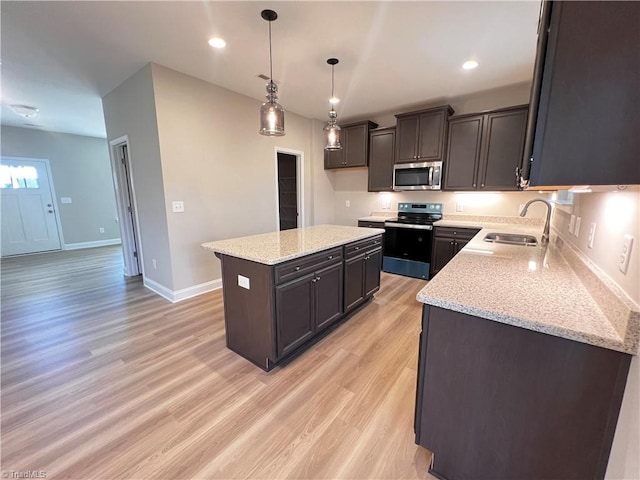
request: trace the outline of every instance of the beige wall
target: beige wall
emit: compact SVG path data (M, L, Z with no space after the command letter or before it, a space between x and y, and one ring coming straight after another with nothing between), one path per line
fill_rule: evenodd
M325 173L317 171L318 148L312 149L313 122L290 112L286 112L286 135L282 137L265 137L258 134L258 113L261 102L155 64L152 67L165 197L163 204L167 217L173 275L173 290L179 290L221 278L219 260L199 246L204 242L277 230L277 189L276 148L292 149L303 153L305 224L313 224L315 214L314 203L321 204L325 201L318 198L318 191L310 185L313 176L325 183L324 194L328 195ZM184 201L185 213L171 213L171 201ZM321 207L318 216L331 219Z
M173 289L173 278L163 183L151 67L147 65L104 97L103 104L108 140L114 140L125 135L129 137L129 155L136 199L140 229L139 233L145 277L169 289ZM157 269L153 268L152 259L157 259Z
M44 159L49 159L56 196L55 200L60 218L65 245L81 244L87 242L97 242L116 239L120 237L107 141L104 139L7 126L1 126L1 155L8 156ZM70 197L73 203L60 204L60 197ZM104 228L104 233L99 232L99 228Z
M589 258L628 294L636 303L640 303L640 192L611 192L609 193L587 193L575 195L573 205L569 212L556 208L553 221L554 226L565 240L573 245ZM606 477L610 479L640 479L640 367L638 357L634 355L631 365ZM627 272L623 274L618 267L618 259L622 249L624 234L631 234L635 239ZM571 214L581 217L581 227L577 237L569 233L568 228ZM588 228L593 221L597 224L593 248L587 248Z

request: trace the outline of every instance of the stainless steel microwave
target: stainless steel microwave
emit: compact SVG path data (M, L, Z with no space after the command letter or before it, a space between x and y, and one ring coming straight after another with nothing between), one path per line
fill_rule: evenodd
M393 191L416 190L441 190L442 169L443 161L437 161L435 162L429 162L398 164L394 165L393 176Z

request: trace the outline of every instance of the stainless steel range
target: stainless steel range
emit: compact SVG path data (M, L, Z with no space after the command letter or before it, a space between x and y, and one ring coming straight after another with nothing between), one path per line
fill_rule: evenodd
M442 203L398 203L398 218L390 219L385 222L385 237L383 263L383 271L427 280L429 276L433 238L433 222L442 219Z

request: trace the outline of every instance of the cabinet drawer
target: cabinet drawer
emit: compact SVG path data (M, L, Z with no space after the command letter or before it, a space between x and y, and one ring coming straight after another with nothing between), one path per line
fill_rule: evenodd
M447 237L458 238L466 240L472 239L480 230L478 229L473 229L450 227L435 227L435 237Z
M382 235L378 235L367 239L345 245L345 258L351 258L365 252L365 251L381 247L382 243Z
M275 283L279 284L293 279L328 265L342 260L342 247L332 249L302 257L284 263L275 267Z
M358 221L358 227L377 228L385 229L384 228L384 222L366 221Z

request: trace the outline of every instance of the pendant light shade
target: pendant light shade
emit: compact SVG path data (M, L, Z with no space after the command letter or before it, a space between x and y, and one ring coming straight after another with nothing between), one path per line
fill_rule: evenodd
M332 74L332 83L330 105L331 103L331 109L329 113L329 120L323 129L326 135L327 141L325 148L325 150L341 150L342 146L340 142L340 128L337 124L337 114L334 109L334 105L338 102L334 95L334 66L340 61L335 58L331 58L326 61L331 66Z
M260 128L259 133L266 136L281 136L285 135L284 124L284 109L277 103L278 95L278 90L277 85L273 82L272 67L271 23L277 19L277 13L272 10L262 10L261 17L269 22L269 45L270 71L269 82L266 86L266 94L267 102L263 103L260 109Z

